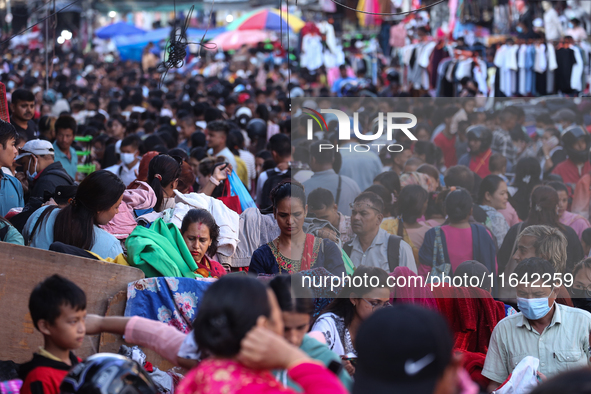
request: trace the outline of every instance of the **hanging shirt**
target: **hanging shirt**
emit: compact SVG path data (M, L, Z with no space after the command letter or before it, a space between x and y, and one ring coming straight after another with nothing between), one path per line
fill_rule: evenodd
M495 55L494 62L495 66L498 68L497 77L499 77L499 89L505 96L510 97L514 95L516 82L516 71L518 70L517 53L519 46L515 45L511 46L505 44L499 48Z
M548 66L548 60L546 54L546 44L540 44L535 46L534 45L535 53L535 57L534 64L533 68L535 72L540 73L545 72Z
M558 67L556 75L556 85L558 90L563 93L568 94L574 93L571 85L571 80L573 72L573 68L576 63L576 58L573 49L565 47L556 50L556 59Z
M301 67L305 67L309 70L315 70L322 66L323 62L322 54L323 50L321 37L318 35L309 34L303 37L302 44L302 52L300 56L300 63Z
M573 66L571 76L571 80L570 84L573 91L579 92L583 90L583 82L582 78L583 72L584 67L583 58L578 47L572 46L571 48L573 52L575 60L575 64Z
M519 79L519 94L523 96L527 95L526 80L526 61L527 45L520 45L518 52L518 57Z

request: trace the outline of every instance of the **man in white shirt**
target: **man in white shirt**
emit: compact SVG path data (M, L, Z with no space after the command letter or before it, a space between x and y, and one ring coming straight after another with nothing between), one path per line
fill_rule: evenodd
M107 168L105 169L120 177L123 182L126 186L137 179L140 161L139 151L139 147L141 143L141 138L134 134L132 134L124 138L121 142L120 152L121 163Z
M384 204L381 198L372 192L363 192L357 197L352 205L351 226L355 236L354 240L342 248L349 256L353 264L356 268L363 265L378 267L393 273L395 266L405 266L417 274L417 268L411 246L401 239L396 240L393 235L388 234L385 230L380 228L383 217ZM394 261L397 251L389 249L398 245L398 261Z
M225 121L218 120L207 123L207 127L205 130L207 145L209 149L207 153L215 157L222 156L231 164L234 171L237 169L237 164L234 156L227 146L227 140L229 132L229 127Z

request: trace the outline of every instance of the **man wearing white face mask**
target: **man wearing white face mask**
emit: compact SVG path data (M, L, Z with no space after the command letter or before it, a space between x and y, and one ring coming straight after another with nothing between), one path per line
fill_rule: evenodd
M141 138L134 134L133 134L126 137L121 141L120 154L121 163L107 168L105 170L112 172L120 178L126 186L136 180L139 169L140 159L139 152L139 148L141 144Z
M506 318L499 322L492 333L482 375L492 380L488 390L493 390L506 380L520 361L528 355L540 359L539 372L549 378L565 371L586 367L590 364L589 336L591 331L591 314L586 311L555 303L557 290L560 283L568 278L556 273L551 263L541 258L534 257L521 261L514 271L518 283L516 287L517 295L517 305L521 312Z
M44 198L45 191L53 195L57 186L64 185L75 185L75 181L65 170L60 162L54 162L54 156L55 152L52 144L48 141L36 139L28 141L19 151L19 155L14 159L23 167L29 183L30 197Z

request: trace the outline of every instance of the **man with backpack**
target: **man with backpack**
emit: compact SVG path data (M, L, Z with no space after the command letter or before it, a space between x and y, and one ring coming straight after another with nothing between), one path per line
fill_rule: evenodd
M355 181L348 177L337 174L333 168L335 157L334 149L321 149L321 147L331 143L325 140L321 140L313 143L310 147L310 168L314 173L311 178L303 183L307 198L314 189L322 187L330 191L333 195L336 203L338 207L338 211L345 215L351 215L351 210L350 205L360 192L359 187Z
M15 159L23 166L29 182L30 197L34 197L43 198L46 192L53 195L57 186L76 185L75 181L66 171L60 162L55 162L54 157L55 152L52 144L47 141L37 139L28 141L20 150L19 154Z
M291 178L291 171L288 164L292 161L292 149L290 137L284 134L275 134L269 140L269 144L273 159L276 164L275 168L270 169L260 174L257 185L256 203L261 210L269 207L273 204L270 197L271 190L284 179Z
M378 267L392 273L397 266L405 266L417 274L417 267L410 245L397 236L388 234L385 230L380 228L383 217L384 204L381 198L373 192L362 192L355 200L351 207L352 211L351 220L351 225L355 238L349 243L344 245L343 249L349 256L355 268L363 265Z

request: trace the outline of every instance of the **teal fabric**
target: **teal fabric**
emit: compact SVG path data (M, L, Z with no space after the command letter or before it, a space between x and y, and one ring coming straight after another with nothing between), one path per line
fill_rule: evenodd
M341 363L340 357L326 346L326 345L306 335L305 335L300 348L303 351L311 358L322 362L326 367L333 361ZM278 371L274 371L274 375L280 383L285 383L290 388L298 392L304 392L299 385L291 380L287 374L287 370L280 370ZM347 390L351 393L353 385L353 380L346 370L342 368L338 376L341 381Z
M2 229L6 226L9 226L8 232L2 241L5 242L24 246L24 240L22 236L18 231L18 230L8 223L1 221L0 222L0 229Z
M161 219L157 219L149 229L138 225L126 240L126 247L128 254L127 260L129 264L142 270L147 278L152 277L184 277L191 278L202 277L194 273L198 268L186 245L182 236L178 228L172 223L166 223Z
M19 207L24 207L24 195L22 185L18 179L10 175L2 173L0 180L0 216L5 216L12 208Z
M54 161L57 162L59 161L68 174L75 180L76 178L77 167L78 163L78 159L76 151L73 147L70 147L70 153L71 159L68 159L67 155L62 152L58 146L56 141L53 143L54 153Z

